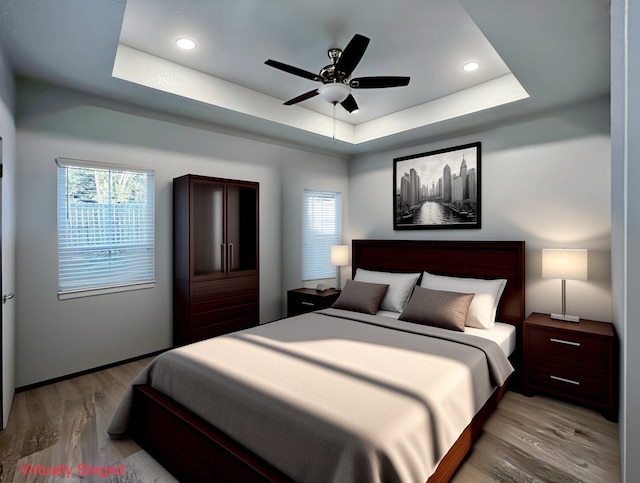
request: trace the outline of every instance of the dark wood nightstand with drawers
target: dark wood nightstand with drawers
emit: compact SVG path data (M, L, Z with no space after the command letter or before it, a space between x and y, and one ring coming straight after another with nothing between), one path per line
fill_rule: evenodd
M613 324L583 319L576 323L551 319L548 314L533 313L523 322L524 394L529 396L535 393L541 393L566 399L601 411L606 418L613 421L617 420L617 343Z
M330 307L340 295L340 291L333 289L327 289L321 292L314 289L304 288L300 288L287 291L287 316L292 316L310 312Z

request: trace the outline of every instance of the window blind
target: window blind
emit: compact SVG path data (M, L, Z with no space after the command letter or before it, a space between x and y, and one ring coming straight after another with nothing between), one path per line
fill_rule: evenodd
M330 262L330 250L331 246L342 244L341 198L341 193L335 192L304 190L303 209L303 244L302 248L303 262L302 280L314 280L328 278L336 277L336 268Z
M58 158L58 290L60 295L111 288L126 287L154 282L154 172L115 165Z

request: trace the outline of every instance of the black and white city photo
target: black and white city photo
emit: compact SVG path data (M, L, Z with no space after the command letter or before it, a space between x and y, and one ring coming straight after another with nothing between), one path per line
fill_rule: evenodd
M394 159L394 229L436 229L459 228L481 228L480 205L480 152L481 142L463 145Z

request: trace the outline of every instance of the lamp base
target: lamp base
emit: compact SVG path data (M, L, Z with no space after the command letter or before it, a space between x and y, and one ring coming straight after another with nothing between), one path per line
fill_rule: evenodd
M577 316L562 314L555 314L553 313L549 316L553 319L571 322L578 323L579 323L579 317Z

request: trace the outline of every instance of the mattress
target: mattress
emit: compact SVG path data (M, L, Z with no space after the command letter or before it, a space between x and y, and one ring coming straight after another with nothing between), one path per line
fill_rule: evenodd
M472 327L465 327L464 333L484 338L496 342L507 356L510 356L514 351L516 347L516 329L514 325L501 322L496 322L493 328L488 330ZM378 311L376 315L397 319L401 313L386 311Z
M497 386L502 385L513 370L507 358L494 342L462 333L375 316L333 309L289 318L178 348L161 354L134 380L133 384L148 384L189 409L295 480L302 482L340 481L345 482L424 482ZM107 432L113 438L126 436L132 397L129 387Z

